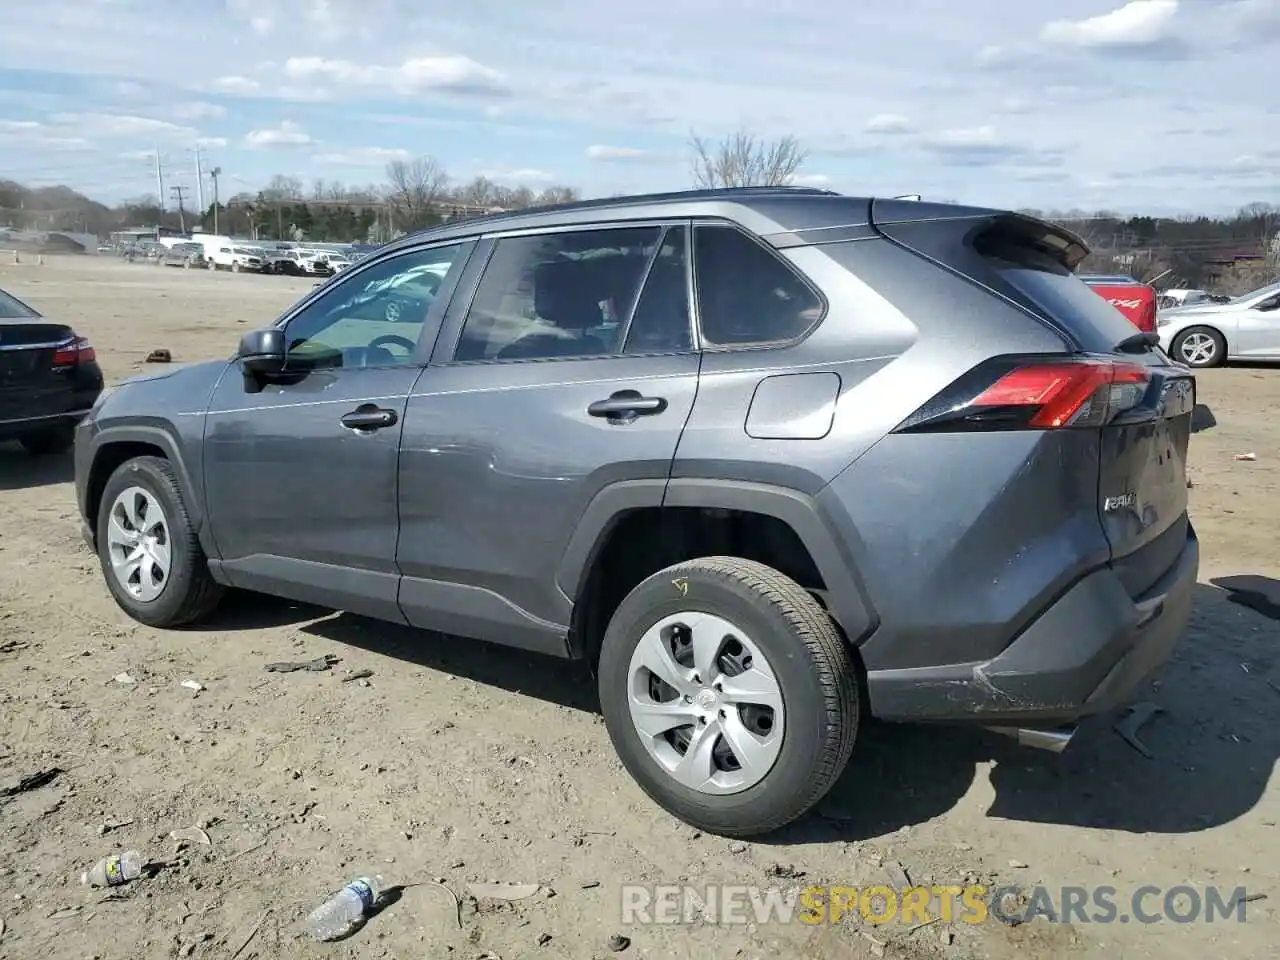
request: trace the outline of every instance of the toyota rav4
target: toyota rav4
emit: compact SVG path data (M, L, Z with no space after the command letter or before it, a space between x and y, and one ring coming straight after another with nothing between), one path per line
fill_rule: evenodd
M107 391L77 432L76 481L80 509L111 594L133 619L164 628L208 616L226 587L246 588L407 625L587 662L593 669L606 726L625 767L656 802L697 827L740 837L773 830L812 808L846 766L862 719L971 723L1060 749L1082 717L1118 706L1168 656L1188 621L1199 550L1187 513L1185 464L1196 383L1072 272L1088 252L1079 238L1044 221L998 210L844 196L818 190L757 188L616 198L486 217L429 229L383 247L240 341L236 356L132 380ZM403 300L399 278L440 276L431 296ZM396 311L378 310L377 297L399 297Z

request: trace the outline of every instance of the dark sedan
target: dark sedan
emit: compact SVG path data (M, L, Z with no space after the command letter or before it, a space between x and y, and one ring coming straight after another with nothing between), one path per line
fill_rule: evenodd
M66 325L48 320L28 305L0 289L0 441L16 439L32 454L54 454L71 448L76 423L88 413L103 390L103 376L91 344Z

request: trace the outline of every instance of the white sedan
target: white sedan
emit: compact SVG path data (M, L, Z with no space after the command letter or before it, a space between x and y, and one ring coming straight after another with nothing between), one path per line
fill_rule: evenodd
M1174 360L1189 367L1204 368L1220 365L1228 360L1280 360L1280 282L1276 282L1224 303L1204 303L1161 311L1156 319L1162 349Z

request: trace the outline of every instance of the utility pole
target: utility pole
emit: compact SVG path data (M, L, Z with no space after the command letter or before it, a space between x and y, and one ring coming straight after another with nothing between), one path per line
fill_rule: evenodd
M186 234L184 203L183 198L184 188L180 185L172 185L171 190L177 201L180 224L180 233Z
M218 223L219 209L218 179L221 173L221 167L215 167L210 170L210 174L213 192L213 232L215 236L219 233Z
M166 209L166 198L161 156L158 145L155 151L155 170L157 186L157 200L162 216Z
M194 153L196 180L197 204L200 213L202 217L205 211L203 188L203 178L200 148L198 144L194 147Z

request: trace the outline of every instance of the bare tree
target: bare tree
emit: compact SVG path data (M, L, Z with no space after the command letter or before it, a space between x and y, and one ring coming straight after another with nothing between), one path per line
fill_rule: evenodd
M535 200L537 206L547 206L573 203L580 199L578 191L572 187L560 185L556 185L548 187L539 193Z
M761 140L747 131L739 131L716 143L711 143L695 134L691 134L690 145L694 153L690 171L697 188L711 188L785 185L793 182L798 171L809 155L795 137L788 135L771 141Z
M478 176L455 192L454 199L463 204L475 206L490 206L495 205L495 197L498 189L497 185L484 176Z
M276 202L288 200L296 200L304 198L304 191L302 181L296 177L279 174L272 176L267 185L261 192L264 200Z
M397 226L404 230L414 229L438 221L438 208L446 196L449 184L449 175L434 158L424 156L410 161L394 161L387 166L387 199Z

